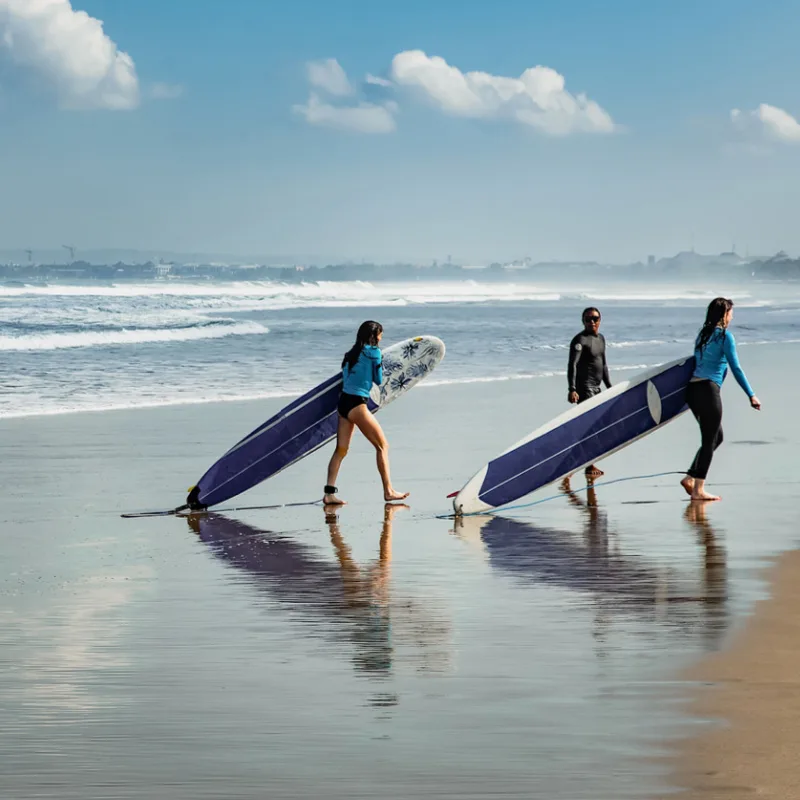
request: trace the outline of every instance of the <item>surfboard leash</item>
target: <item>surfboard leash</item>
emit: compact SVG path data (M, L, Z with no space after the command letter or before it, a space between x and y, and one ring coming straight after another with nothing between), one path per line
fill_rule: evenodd
M510 511L528 508L557 499L565 497L564 491L557 494L527 503L500 507L484 511L461 514L436 515L436 519L454 519L475 516L487 516ZM686 475L685 470L681 471L671 471L645 475L631 476L604 481L570 490L572 494L603 486L609 486L617 483L635 480L642 480L675 475Z
M319 500L268 505L226 507L220 508L210 507L198 509L193 509L187 504L168 510L137 512L126 513L119 515L123 518L139 518L163 516L188 516L188 514L183 514L180 512L188 511L193 514L214 513L225 513L255 510L270 510L295 507L321 505L323 501Z

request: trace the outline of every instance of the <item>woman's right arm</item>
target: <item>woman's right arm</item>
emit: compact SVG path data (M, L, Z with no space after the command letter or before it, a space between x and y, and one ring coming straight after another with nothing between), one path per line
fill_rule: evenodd
M373 361L373 381L376 385L381 386L383 382L382 352L378 351L377 355Z

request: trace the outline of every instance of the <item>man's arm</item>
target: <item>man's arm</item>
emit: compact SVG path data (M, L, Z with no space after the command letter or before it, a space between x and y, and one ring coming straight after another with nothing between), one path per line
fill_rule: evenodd
M569 355L567 372L568 386L569 393L577 392L577 366L581 354L582 346L580 342L580 335L574 337L569 346Z
M606 342L603 336L603 352L602 356L603 364L603 382L607 388L610 388L612 384L611 385L609 370L606 357Z

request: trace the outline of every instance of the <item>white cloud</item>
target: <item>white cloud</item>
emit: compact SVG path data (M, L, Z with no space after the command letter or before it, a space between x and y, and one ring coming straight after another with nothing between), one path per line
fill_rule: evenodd
M84 12L73 9L70 0L0 0L0 48L16 65L33 70L54 87L63 108L84 108L129 109L138 106L140 99L139 85L133 60L104 33L102 22Z
M396 129L395 115L397 111L397 104L392 101L378 103L361 100L355 105L335 105L322 99L317 91L312 90L306 104L293 106L293 112L302 115L309 124L368 134L380 134L392 132ZM336 97L343 97L355 94L355 90L343 69L336 59L328 59L324 61L308 62L307 67L307 76L312 88ZM367 83L372 76L367 76Z
M328 59L323 61L309 62L307 66L308 79L311 85L334 96L346 96L353 93L353 89L344 70L336 59Z
M566 90L564 77L550 67L536 66L525 70L519 78L512 78L481 72L462 72L438 56L430 57L421 50L401 52L395 56L392 63L391 75L396 84L419 90L444 111L453 115L481 118L507 118L535 128L547 134L561 136L578 132L609 133L617 128L610 115L594 101L582 94L574 95Z
M565 78L553 69L538 66L525 70L519 78L498 76L483 72L462 72L439 57L417 50L398 53L392 60L390 79L368 73L360 89L361 96L373 101L389 97L399 88L410 88L421 93L446 113L467 117L509 119L556 137L579 132L608 133L618 129L611 117L602 107L582 94L574 95L565 90ZM314 89L306 105L294 107L309 123L371 133L386 133L395 129L397 105L393 102L360 102L354 106L335 105L320 99L319 92L339 97L357 93L336 59L308 63L307 68L309 81Z
M389 88L393 86L392 82L390 80L368 73L365 78L365 82L370 85L379 86Z
M356 106L336 106L323 102L316 94L312 93L306 105L294 105L294 111L302 115L309 124L316 125L369 134L389 133L396 129L394 114L398 108L395 103L380 105L369 103L360 103Z
M158 100L165 100L176 99L182 96L184 91L184 87L178 84L172 84L157 82L150 87L150 98Z
M756 125L772 139L792 143L800 143L800 122L794 117L783 109L770 105L762 103L756 110L747 112L736 109L732 110L731 117L734 124L741 128Z

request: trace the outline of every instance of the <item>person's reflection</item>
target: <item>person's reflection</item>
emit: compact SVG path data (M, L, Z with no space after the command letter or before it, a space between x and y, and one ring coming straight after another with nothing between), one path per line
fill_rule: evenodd
M571 488L571 476L564 477L559 488L566 496L569 503L575 507L580 509L585 520L584 535L588 556L599 567L601 563L606 563L609 553L609 532L607 515L600 509L595 486L596 476L586 473L585 478L587 487L585 500ZM607 647L611 621L611 616L606 608L601 604L597 604L594 613L594 624L592 628L592 636L595 641L595 651L599 659L608 655Z
M342 533L336 513L325 513L325 519L336 559L332 561L318 556L318 549L301 543L286 534L258 529L243 522L212 513L189 515L187 519L191 528L218 559L242 571L252 585L292 611L303 610L305 621L324 626L323 636L328 640L345 641L354 648L353 662L357 670L374 678L389 678L396 658L395 640L404 641L404 628L413 630L406 638L423 648L417 664L422 668L437 669L447 662L445 641L450 628L441 621L431 621L424 608L410 600L397 601L390 594L390 569L393 519L398 510L408 506L387 504L384 510L377 559L366 567L357 563ZM390 705L397 701L392 694L375 699L377 705Z
M697 534L697 539L704 552L704 571L706 590L706 602L711 606L724 606L727 596L727 557L726 550L708 519L707 515L708 507L706 503L693 503L689 502L683 516ZM724 625L724 620L720 620L720 625ZM724 608L720 613L724 615Z
M566 496L569 503L580 509L586 521L584 535L589 555L597 559L601 559L608 556L610 535L607 516L598 503L594 476L586 475L587 488L585 501L579 494L572 489L570 477L564 478L559 488Z
M610 530L606 512L600 506L594 484L590 481L585 501L566 481L560 485L570 503L581 511L585 523L580 534L567 530L559 530L497 515L457 519L455 532L463 539L480 538L491 565L522 580L530 580L539 584L552 584L575 592L591 594L599 625L595 632L603 636L610 618L632 612L658 618L682 629L694 629L698 622L698 608L706 608L708 603L725 605L725 551L718 545L705 517L705 509L687 512L698 529L704 550L703 581L700 588L683 569L659 566L656 554L645 561L640 555L623 553L619 548L617 535ZM724 615L701 615L700 622L705 634L715 637L724 625Z
M390 672L392 664L392 651L389 593L391 553L392 523L397 510L410 508L404 504L386 504L377 560L366 568L362 568L353 558L351 550L343 538L336 511L326 511L325 519L340 568L344 601L347 608L362 617L363 623L354 632L354 641L359 645L355 659L358 666L366 672L377 673Z

